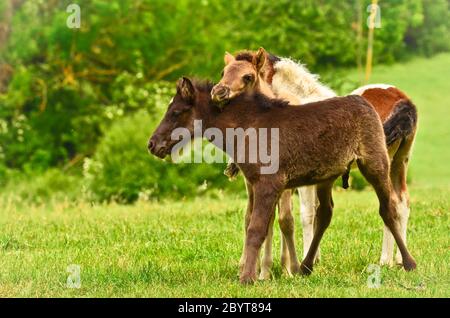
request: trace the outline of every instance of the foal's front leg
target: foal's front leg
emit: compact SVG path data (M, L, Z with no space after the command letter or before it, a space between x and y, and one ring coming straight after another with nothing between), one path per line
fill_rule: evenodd
M333 182L326 182L317 186L317 196L319 200L319 205L317 209L316 216L314 231L314 235L310 246L308 252L306 256L301 264L301 272L306 275L308 275L312 272L315 258L319 247L320 242L325 231L329 225L332 217L333 205L332 194L332 190Z
M254 195L252 185L248 182L246 180L246 186L248 198L247 207L245 216L244 227L244 234L245 232L244 240L243 249L239 264L240 270L240 272L242 272L244 265L246 257L245 252L246 254L245 243L245 238L247 234L247 231L250 221L253 208L254 200Z
M270 279L271 275L271 270L273 263L272 242L273 244L273 226L275 215L275 213L273 213L269 223L266 239L265 238L263 252L261 263L261 269L259 277L260 280L266 280Z
M246 233L245 249L244 251L245 259L240 278L241 283L253 283L256 279L256 264L260 249L262 244L266 238L270 221L274 214L275 206L281 191L274 189L273 184L266 184L260 183L253 186L254 202L249 224Z

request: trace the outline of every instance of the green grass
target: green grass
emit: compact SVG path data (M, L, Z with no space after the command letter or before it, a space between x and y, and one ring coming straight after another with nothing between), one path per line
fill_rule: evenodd
M241 195L224 195L218 198L199 197L192 200L172 202L139 202L132 206L109 205L93 205L81 202L50 201L39 206L18 202L6 195L0 196L0 297L123 297L364 297L450 297L450 226L449 219L450 197L450 137L447 110L450 105L450 53L429 60L419 59L403 64L374 68L373 82L394 83L409 94L419 109L420 125L411 165L412 182L410 188L412 209L408 233L410 250L418 262L417 271L407 273L399 267L381 268L381 288L369 288L367 266L378 263L381 247L382 223L377 211L377 199L372 191L334 191L335 211L333 221L322 242L322 258L311 276L288 278L283 275L279 263L279 253L275 252L274 278L266 282L259 282L253 286L241 286L238 282L237 272L243 237L242 229L245 200ZM66 286L67 268L72 263L81 267L81 289L71 289ZM302 242L297 200L295 204L297 243ZM279 231L275 230L274 251L279 251ZM297 244L300 255L302 244Z

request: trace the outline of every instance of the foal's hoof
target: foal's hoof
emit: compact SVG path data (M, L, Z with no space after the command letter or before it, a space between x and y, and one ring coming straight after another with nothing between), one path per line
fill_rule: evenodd
M408 259L410 260L406 260L403 262L403 266L406 271L411 271L415 269L416 269L417 265L414 259L412 258Z
M320 249L318 249L315 256L314 260L314 264L318 264L319 263L321 258Z
M395 260L395 265L401 265L399 266L403 265L403 260L401 255L397 254L396 254L395 258L394 262Z
M240 283L244 285L250 285L255 283L256 279L256 275L244 274L240 276Z
M269 272L265 272L261 271L258 279L261 281L266 281L271 279L271 273Z
M300 266L300 272L302 275L307 276L311 274L313 270L313 265L311 264L305 264L303 261Z
M380 259L380 263L379 261L380 266L392 267L393 265L393 261L391 260Z
M290 266L290 273L293 275L301 274L302 272L300 263L297 263Z

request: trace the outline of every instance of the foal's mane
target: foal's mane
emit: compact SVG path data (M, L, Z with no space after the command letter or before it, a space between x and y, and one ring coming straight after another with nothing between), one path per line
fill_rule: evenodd
M235 55L235 59L239 61L246 61L252 63L255 53L251 51L244 50L239 52Z
M229 102L232 104L238 104L242 103L247 104L252 104L256 105L259 109L266 110L276 108L283 108L288 106L289 102L281 99L271 98L259 92L252 92L250 93L244 93L236 97ZM218 106L214 104L210 98L210 93L212 89L215 84L211 80L206 80L192 79L192 83L195 88L198 92L207 96L209 104L212 108Z
M231 104L237 104L242 103L249 104L253 104L257 106L257 108L264 110L268 110L278 108L284 108L288 106L289 102L282 99L271 98L259 92L253 92L249 93L245 93L234 98L231 102Z
M193 78L191 81L196 90L203 93L208 93L209 95L215 83L209 80L202 80Z
M252 51L244 50L242 50L235 54L235 59L239 61L246 61L252 63L254 57L256 53ZM272 64L276 62L280 61L280 59L279 57L268 52L267 53L267 57L270 63Z
M276 98L271 98L263 94L258 92L254 92L253 95L254 100L256 101L259 107L263 109L282 108L289 106L289 102L285 100Z

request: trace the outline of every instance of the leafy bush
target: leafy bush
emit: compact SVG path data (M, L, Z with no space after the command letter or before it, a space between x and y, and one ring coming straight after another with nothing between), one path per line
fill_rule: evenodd
M50 198L55 199L66 199L72 201L84 198L84 190L81 176L76 174L65 172L60 169L51 168L44 172L32 173L25 173L15 170L3 170L4 182L4 186L2 189L2 195L5 197L12 196L15 202L22 202L42 203L48 201ZM2 172L0 166L0 181Z
M175 164L164 161L150 155L147 150L147 143L150 135L159 122L159 117L155 120L144 111L140 111L135 114L117 121L106 133L100 142L94 157L85 161L84 168L84 173L89 189L97 200L114 200L122 202L131 202L139 198L144 199L159 198L163 196L174 198L202 193L212 187L222 189L226 187L243 185L234 183L230 184L222 173L225 164Z

